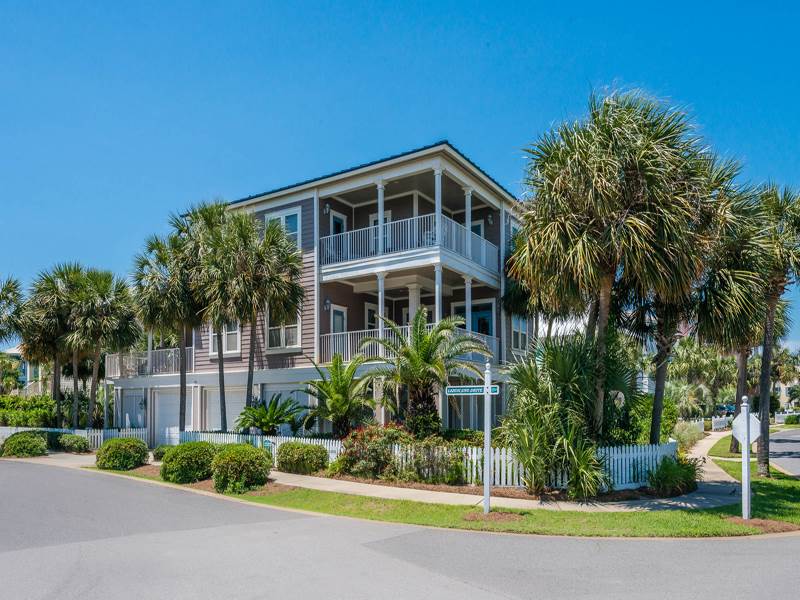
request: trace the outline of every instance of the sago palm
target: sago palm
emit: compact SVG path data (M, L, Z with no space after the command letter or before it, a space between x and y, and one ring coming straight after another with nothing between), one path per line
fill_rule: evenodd
M316 399L316 405L311 408L305 420L306 427L315 421L331 421L334 435L339 438L347 437L353 426L364 422L376 405L369 388L369 379L364 376L358 376L357 372L365 361L364 357L360 354L353 357L349 363L345 363L341 354L336 353L332 358L331 362L327 367L327 373L314 363L319 379L305 382L307 396Z
M464 319L460 317L447 317L429 327L427 323L427 310L422 306L413 317L407 333L389 319L383 318L386 334L383 338L368 337L361 341L361 348L374 344L382 349L387 364L370 371L369 376L373 381L383 380L397 386L404 386L408 392L408 407L406 415L406 425L418 438L438 433L440 427L436 399L437 392L446 386L450 376L482 377L483 367L466 357L471 354L488 357L492 354L484 343L463 331Z
M280 426L285 424L289 424L299 417L306 408L291 398L282 398L282 394L278 393L272 395L269 401L255 405L246 406L236 422L236 429L243 430L254 428L258 428L266 435L276 435Z

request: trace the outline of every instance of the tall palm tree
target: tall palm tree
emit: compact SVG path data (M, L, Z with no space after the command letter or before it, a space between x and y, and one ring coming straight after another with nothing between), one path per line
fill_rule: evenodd
M19 281L9 276L7 279L0 281L0 343L4 342L12 338L18 331L17 323L18 312L22 299L21 287Z
M304 297L304 289L300 283L302 260L300 252L293 241L288 238L280 224L274 221L264 228L247 213L238 212L229 214L224 223L221 241L225 248L221 253L230 264L228 285L231 291L233 309L242 326L250 325L246 406L253 406L253 384L258 321L258 317L268 306L270 323L278 323L290 315L297 315Z
M369 413L375 406L369 387L370 379L365 376L360 377L356 374L366 359L360 354L353 357L348 364L344 362L341 354L335 353L327 369L327 374L314 362L314 366L318 374L319 379L306 382L306 394L316 400L316 405L309 412L305 420L306 426L315 421L331 421L334 435L339 438L345 438L354 426L364 421Z
M443 319L428 329L427 322L427 310L422 306L413 317L407 334L393 321L383 318L387 330L384 338L365 338L361 344L362 348L374 343L383 349L386 364L369 372L368 376L372 381L385 380L396 386L405 386L408 391L408 408L406 414L406 426L418 437L425 437L439 432L440 424L436 402L436 392L445 386L452 375L482 377L483 367L465 357L471 353L489 357L492 353L483 342L471 336L460 333L465 320L460 317L450 317Z
M595 430L602 431L605 394L606 337L612 303L612 289L619 276L635 272L641 289L658 289L671 301L675 285L668 266L680 257L664 240L682 240L681 233L691 230L692 200L689 194L676 193L675 172L685 167L687 149L695 144L686 115L636 92L590 97L588 117L583 121L562 124L544 135L527 150L529 160L525 182L533 197L522 206L523 241L511 257L510 275L527 283L529 289L558 290L566 287L576 289L597 308L595 342Z
M92 428L98 387L101 350L123 350L134 344L141 334L141 330L136 319L136 309L130 289L124 280L116 278L111 272L94 269L88 269L85 275L85 283L79 291L72 316L73 330L68 336L68 341L76 346L90 348L92 367L91 384L87 418L87 427Z
M765 286L764 299L766 310L763 333L761 369L759 387L761 431L757 448L758 471L761 476L769 477L769 413L771 385L770 377L776 315L779 302L788 286L800 277L800 196L786 188L781 191L776 185L767 185L760 193L761 205L766 218L763 224L767 238L768 255L764 275Z

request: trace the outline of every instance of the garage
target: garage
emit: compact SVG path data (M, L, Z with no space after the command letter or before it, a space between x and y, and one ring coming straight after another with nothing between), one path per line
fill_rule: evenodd
M227 430L231 431L235 429L235 425L239 416L245 407L246 399L246 388L242 387L236 388L231 388L225 387L226 405ZM206 393L207 418L206 425L206 429L210 431L217 431L221 429L219 392L219 388L207 388Z
M159 389L154 392L155 414L155 441L156 445L166 444L175 445L179 444L179 391L176 387L167 389ZM189 411L190 405L187 401L187 422L190 418Z

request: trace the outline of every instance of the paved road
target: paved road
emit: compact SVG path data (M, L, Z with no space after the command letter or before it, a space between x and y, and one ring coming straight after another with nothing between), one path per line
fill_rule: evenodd
M770 461L774 461L778 465L793 475L800 476L800 429L791 429L778 432L770 435Z
M0 460L0 598L114 599L287 598L341 599L378 598L494 599L505 598L635 599L796 597L796 558L800 550L800 537L722 540L612 540L500 535L440 530L307 515L238 504L177 490L91 472ZM759 564L758 578L751 568Z

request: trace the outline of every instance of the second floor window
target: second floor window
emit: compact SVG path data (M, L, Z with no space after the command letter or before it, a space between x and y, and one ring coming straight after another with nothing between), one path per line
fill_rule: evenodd
M294 241L298 248L300 247L300 216L301 212L300 208L294 208L283 212L266 216L266 223L277 222L281 224L285 231L287 236Z
M517 315L512 315L512 350L525 351L528 345L528 319L525 317Z
M286 348L296 348L300 346L299 315L295 314L281 322L274 321L269 319L269 314L267 311L267 345L269 349Z
M225 324L222 332L223 354L238 352L240 351L240 328L238 322L230 322ZM210 328L210 333L211 339L210 346L212 355L218 355L217 333L215 329Z

